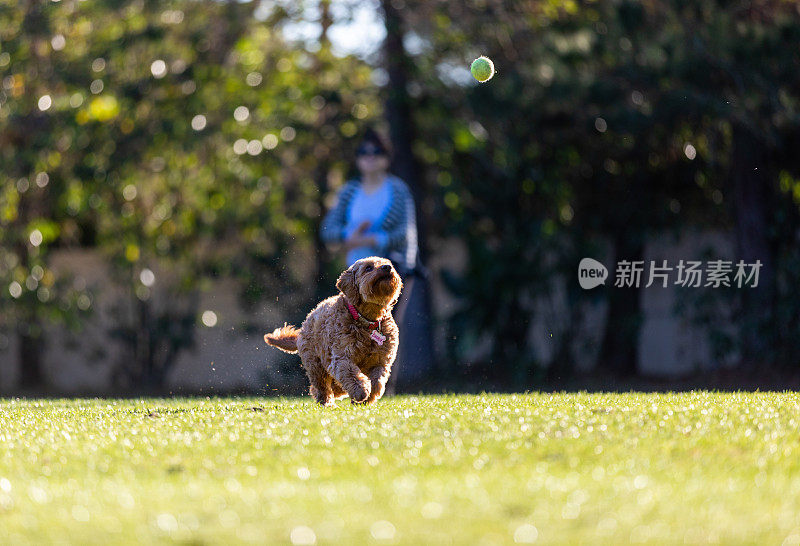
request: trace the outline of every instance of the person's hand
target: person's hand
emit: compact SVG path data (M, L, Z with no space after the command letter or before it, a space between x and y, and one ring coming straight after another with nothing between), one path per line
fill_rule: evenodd
M376 238L372 235L365 235L366 230L370 227L371 223L368 221L363 221L358 227L344 243L345 251L348 252L353 249L356 248L368 246L375 246L377 243Z
M358 236L354 235L345 242L345 248L347 252L355 248L364 247L373 247L377 245L377 240L373 235L363 236Z
M371 222L370 222L366 220L360 223L353 235L355 235L362 236L371 225Z

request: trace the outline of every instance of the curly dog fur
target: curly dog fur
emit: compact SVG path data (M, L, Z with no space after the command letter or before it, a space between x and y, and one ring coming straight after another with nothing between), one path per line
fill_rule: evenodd
M310 382L310 393L321 405L328 406L348 395L354 403L372 404L382 396L397 354L399 335L398 328L391 314L392 307L399 297L403 282L388 260L376 256L359 260L341 274L336 284L340 293L321 302L309 313L299 329L287 324L264 336L266 343L286 352L298 353ZM386 338L381 346L370 337L373 331L352 316L347 307L347 302L351 303L367 321L380 321L380 331Z

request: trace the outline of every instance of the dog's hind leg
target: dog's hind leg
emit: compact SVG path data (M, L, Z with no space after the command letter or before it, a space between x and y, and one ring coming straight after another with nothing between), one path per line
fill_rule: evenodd
M328 367L328 371L349 395L352 401L358 403L364 402L370 394L371 388L370 380L351 362L346 358L334 355Z
M321 360L313 354L305 354L301 353L302 363L310 382L310 387L309 391L316 401L324 406L329 406L334 404L334 395L331 386L331 378L322 365Z

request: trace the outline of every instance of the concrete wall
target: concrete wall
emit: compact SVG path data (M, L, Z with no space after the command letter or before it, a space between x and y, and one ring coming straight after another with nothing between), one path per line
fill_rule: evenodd
M686 312L680 317L675 311L681 301L696 295L698 288L684 287L672 285L666 288L655 283L651 287L642 289L642 306L646 311L638 342L639 370L644 374L656 376L686 375L700 371L706 371L718 365L714 360L708 338L708 332L694 324L694 317ZM707 253L714 259L730 259L733 255L732 241L720 233L699 233L677 239L669 236L659 237L648 244L645 251L645 262L667 260L668 266L674 266L682 259L707 261L703 258ZM721 321L730 322L730 316L721 317Z
M263 331L255 336L243 325L258 324L271 329L284 323L286 311L294 302L287 298L286 306L267 304L252 312L245 311L239 303L237 287L231 280L221 280L209 284L200 294L197 303L198 324L194 347L182 352L167 376L167 387L176 392L217 391L228 392L240 389L270 389L269 385L286 382L281 371L290 356L267 347L263 342ZM69 332L65 327L47 325L42 365L46 383L54 391L62 393L102 393L112 385L112 372L129 357L124 346L108 336L108 327L119 321L121 313L129 313L131 309L123 304L131 299L114 284L106 261L96 252L83 250L54 253L50 266L60 275L65 275L86 286L92 294L92 315L81 332ZM10 393L16 390L19 380L18 342L14 335L7 335L5 343L0 343L0 393ZM156 271L156 279L150 299L156 308L175 302L166 293L172 287L168 272ZM218 322L212 327L204 326L200 319L205 310L214 311Z

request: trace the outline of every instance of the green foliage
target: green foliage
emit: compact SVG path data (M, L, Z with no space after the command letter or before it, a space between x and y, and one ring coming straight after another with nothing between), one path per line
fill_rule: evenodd
M454 368L479 347L487 374L504 385L528 385L541 376L541 362L530 346L531 317L543 317L538 301L565 297L571 311L552 325L556 369L568 374L573 364L570 343L579 332L583 309L602 298L614 303L611 291L584 292L571 280L580 257L605 255L632 259L652 234L698 227L742 231L754 210L770 222L758 247L773 260L769 304L777 329L757 317L743 317L738 326L769 340L770 360L793 366L799 352L793 277L798 263L798 107L800 96L796 54L800 40L796 9L793 2L631 2L482 0L467 2L405 2L406 48L412 59L408 79L418 137L412 146L425 171L420 209L428 241L461 239L468 253L464 275L446 271L443 278L463 304L447 321L450 361ZM317 16L307 3L266 3L204 0L0 2L0 326L27 337L52 319L76 326L98 298L51 268L53 250L91 247L106 256L125 299L114 303L119 323L108 326L129 348L125 375L144 378L150 368L162 379L170 364L153 364L187 345L198 315L197 294L221 278L236 278L245 307L280 298L294 321L331 286L338 264L326 254L316 235L319 220L349 173L354 136L381 115L381 101L392 91L374 86L373 70L387 60L334 56L324 27L316 48L286 41L284 24ZM494 60L498 73L488 84L478 85L469 77L469 62L483 53ZM725 306L746 313L755 306L737 293L715 292ZM711 322L720 302L702 298L697 315ZM765 203L756 207L740 190L764 187ZM737 350L734 339L713 333L729 353ZM635 299L624 322L637 325ZM144 270L154 273L154 284L142 282ZM629 332L609 323L610 333Z
M795 540L800 502L800 468L796 428L800 399L796 393L598 393L391 397L368 409L344 403L323 410L309 399L240 398L97 400L0 400L0 539L5 543L53 543L63 539L88 544L253 542L339 544L376 541L406 544L546 543L551 544L625 543L778 544Z
M757 2L750 8L714 1L689 4L682 2L532 2L521 4L491 0L478 3L417 3L406 13L408 25L422 44L414 58L413 84L419 91L418 123L425 137L417 149L429 172L431 222L440 234L465 238L469 259L464 279L448 277L450 286L466 301L450 322L454 362L460 362L478 346L487 347L488 372L506 380L532 379L531 347L525 342L531 316L542 316L535 302L565 292L570 311L601 294L582 291L573 280L578 261L585 256L603 256L604 242L611 243L611 258L635 260L650 234L694 227L745 231L753 202L736 207L733 175L746 167L736 162L734 127L741 126L766 152L759 170L768 172L766 192L777 193L779 169L795 173L800 165L793 151L800 133L796 113L800 92L795 53L800 35L794 4ZM797 207L790 199L769 199L765 213L770 223L770 241L757 251L770 256L772 247L796 249ZM466 66L477 53L493 58L499 74L490 82L479 86L469 80ZM563 347L579 329L580 312L555 330L554 344ZM775 300L796 310L797 302L785 286ZM564 357L554 365L568 373L572 363L568 351L555 351ZM788 275L797 259L779 259L776 267ZM777 361L794 366L796 350L787 350ZM741 307L738 294L718 294L730 304ZM798 338L795 333L783 332L776 345ZM738 324L746 331L753 325L743 318ZM557 273L565 280L563 286L554 284ZM612 334L619 324L607 325Z
M252 305L294 290L301 301L313 294L316 228L328 187L319 188L320 179L340 185L348 166L343 152L361 124L379 114L370 67L358 59L334 57L328 45L310 52L284 40L280 26L290 15L277 5L255 14L256 3L210 1L2 3L0 61L4 75L0 109L0 259L0 301L38 315L46 302L30 297L24 282L22 294L6 289L15 278L24 279L37 262L47 271L51 249L89 246L109 257L115 280L132 298L115 304L121 322L110 327L131 352L123 364L135 377L151 366L163 347L186 341L185 327L172 336L170 328L153 328L165 320L196 322L198 309L180 305L219 276L237 278L245 303ZM150 301L155 292L175 302L157 306ZM155 271L155 283L143 284L140 272ZM325 157L325 170L315 179L313 172ZM4 304L4 318L14 324L14 316ZM176 308L184 309L185 316L173 316ZM27 240L38 232L36 244Z

